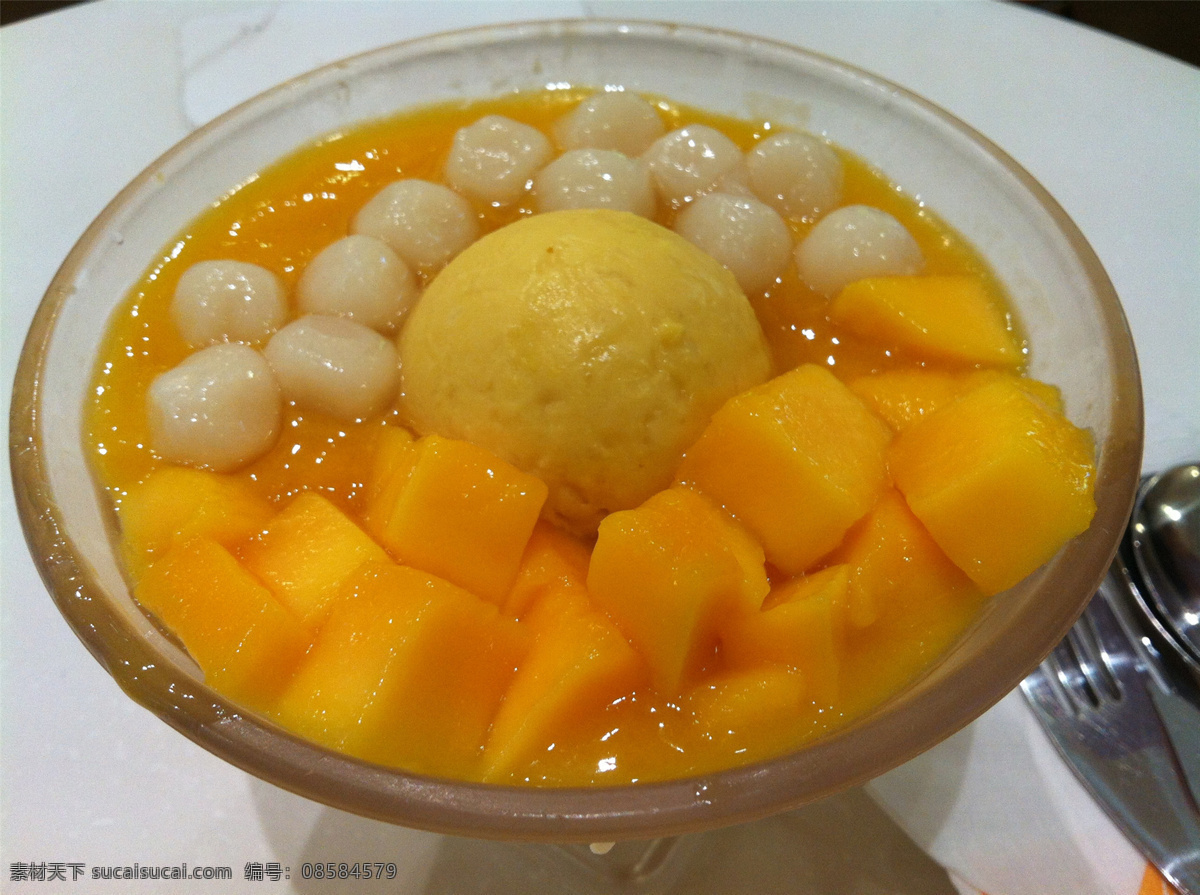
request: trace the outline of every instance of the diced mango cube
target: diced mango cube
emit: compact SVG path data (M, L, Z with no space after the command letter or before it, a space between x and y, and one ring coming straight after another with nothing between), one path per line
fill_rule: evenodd
M543 520L538 520L525 549L515 582L502 608L506 615L521 619L527 611L547 595L564 590L586 593L586 581L590 550L582 542Z
M963 394L1000 380L1007 381L1037 400L1056 413L1064 414L1064 406L1061 392L1056 386L1028 377L997 370L980 370L966 374Z
M524 551L549 490L543 482L471 443L430 435L416 442L417 456L406 484L400 488L393 504L374 517L383 545L404 563L438 575L500 606L511 590Z
M961 396L963 390L962 377L953 373L920 369L902 369L856 377L848 381L846 386L895 431L901 431L911 424Z
M903 620L916 621L922 616L942 612L944 607L958 602L978 600L979 589L940 549L897 491L889 489L865 519L850 532L845 543L833 556L849 570L847 601L848 622L857 629L876 623L882 615L897 620L903 628Z
M829 306L830 320L856 334L902 354L922 359L939 359L962 363L1012 367L1022 363L1023 355L1010 329L1001 303L990 295L980 279L964 275L940 275L936 276L893 276L861 279L846 285Z
M297 497L269 523L266 532L242 549L241 558L246 567L268 585L281 601L300 618L314 627L319 625L340 585L357 567L368 560L385 561L387 554L345 514L324 497L314 492L305 492Z
M364 528L376 539L382 540L387 519L401 492L407 484L419 454L414 436L406 428L390 425L382 428L374 449L371 472L367 482L363 515Z
M312 631L288 610L224 548L209 538L198 537L174 547L148 569L134 590L137 601L155 614L180 640L204 672L208 684L233 699L258 710L270 707L295 671L313 640Z
M719 624L730 615L757 609L770 588L760 554L757 566L746 559L758 551L748 536L727 516L690 489L674 487L658 493L635 509L610 514L600 525L588 572L587 588L595 605L606 613L649 664L653 686L666 696L678 693L682 682L698 672L715 648Z
M892 434L849 389L824 368L806 364L729 400L714 416L699 440L687 452L677 476L725 507L749 529L763 545L768 560L790 576L801 573L839 544L847 529L870 509L885 483L885 450Z
M275 511L269 502L253 493L235 477L189 468L167 466L152 472L145 481L133 487L121 502L118 510L121 529L121 552L127 571L136 582L148 565L174 545L199 536L208 537L228 547L263 530Z
M830 557L850 569L848 622L844 647L840 697L846 711L859 711L873 705L879 694L897 689L942 654L976 616L985 597L978 587L945 556L896 490L890 488L870 514L851 530L844 545Z
M760 749L772 748L771 741L785 739L789 728L779 720L797 718L812 701L804 676L795 669L780 667L767 667L720 675L689 691L687 701L701 729L720 741L730 737L753 743Z
M371 562L360 567L344 585L309 654L278 704L277 717L284 726L310 739L368 761L404 767L417 772L462 777L476 775L490 723L528 645L528 635L518 622L502 617L496 607L446 581L408 567Z
M536 639L517 672L493 724L485 755L486 777L498 779L518 765L527 765L582 720L622 696L628 695L644 682L647 672L640 657L607 618L593 608L585 595L558 590L541 598L526 619Z
M1053 556L1064 543L1087 528L1094 513L1094 452L1090 436L1006 379L975 390L908 429L897 438L890 451L889 464L895 482L910 507L945 553L988 595L1011 587Z
M1007 379L1057 412L1062 412L1062 401L1058 388L1040 381L997 370L986 370L958 373L920 369L901 369L857 377L847 382L848 387L895 431L899 432L938 409L956 400L971 391L1002 378Z
M809 576L793 579L773 589L762 611L744 615L732 620L722 636L722 653L728 666L740 670L776 665L798 670L807 682L811 697L826 705L832 704L837 695L842 644L844 632L849 571L845 565L836 565Z

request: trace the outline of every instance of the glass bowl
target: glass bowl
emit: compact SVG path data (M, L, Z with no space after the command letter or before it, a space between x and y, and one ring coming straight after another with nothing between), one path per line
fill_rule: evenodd
M1131 337L1114 289L1084 238L1046 191L998 148L953 117L901 88L857 69L794 47L726 32L643 22L557 21L489 27L426 38L373 51L291 80L212 121L156 161L113 200L71 251L38 310L21 358L12 403L11 456L18 507L30 549L53 599L80 639L131 697L198 744L255 776L338 808L408 826L477 837L567 842L642 839L705 829L765 816L858 784L909 759L969 723L1016 685L1065 633L1095 589L1109 562L1128 514L1139 472L1142 438L1141 392ZM294 737L208 688L189 657L161 635L132 598L115 559L113 514L90 477L81 439L83 398L107 319L158 252L204 208L263 167L319 136L408 107L556 85L620 85L712 111L806 128L857 154L933 209L986 257L1008 292L1032 344L1032 375L1060 386L1072 421L1092 431L1098 451L1097 513L1090 529L1017 587L990 600L980 618L920 679L851 725L782 758L691 779L606 788L558 789L503 787L433 779L350 759Z

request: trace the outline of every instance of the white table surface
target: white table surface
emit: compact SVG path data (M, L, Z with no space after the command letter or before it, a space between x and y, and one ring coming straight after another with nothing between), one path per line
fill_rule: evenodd
M1200 455L1200 69L1038 12L998 3L570 2L546 3L169 3L99 2L22 22L0 30L0 311L5 425L12 380L25 331L56 268L88 223L129 179L188 132L239 100L315 65L394 40L489 21L568 16L630 17L693 22L766 35L845 59L921 93L989 136L1041 181L1072 216L1099 255L1122 299L1138 348L1146 399L1146 470ZM388 891L554 891L531 867L544 857L522 847L485 845L367 822L277 790L205 753L126 698L75 638L48 598L24 546L6 471L3 492L0 639L0 890L52 891L55 885L12 882L13 862L81 863L86 878L57 886L72 892L338 891L298 879L300 861L400 860L400 877ZM1047 892L1135 893L1142 874L1135 854L1087 801L1033 725L1019 699L1012 694L976 723L935 750L867 786L827 805L712 838L704 860L705 889L765 891L768 861L820 858L844 878L909 873L913 892L947 890L912 855L856 861L854 853L901 837L875 807L877 803L952 871L961 890L1019 895L1038 874ZM232 866L232 883L92 882L92 866L182 864ZM1068 827L1054 846L1038 846L1039 825L1026 825L1023 861L996 840L1022 836L1004 823L1032 803L1046 806L1042 823ZM292 868L292 881L245 882L244 863L275 861ZM1018 764L1026 770L997 793L996 768ZM735 855L749 863L736 875L720 869ZM380 891L359 882L341 891Z

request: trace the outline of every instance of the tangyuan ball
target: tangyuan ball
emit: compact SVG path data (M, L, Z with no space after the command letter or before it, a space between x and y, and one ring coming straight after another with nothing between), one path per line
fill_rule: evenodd
M647 168L642 162L611 150L580 149L567 152L540 171L534 178L534 196L538 212L573 209L598 208L627 211L647 217L653 216L656 208L656 199Z
M281 425L282 399L278 382L266 360L258 351L241 343L218 344L195 352L179 365L153 379L146 396L152 450L168 461L225 472L232 471L262 455L274 445Z
M417 269L433 273L479 237L479 221L468 201L449 187L418 179L406 179L390 183L365 204L352 221L351 232L377 238L386 244L409 265Z
M258 265L234 260L199 261L187 269L179 279L170 307L172 320L187 343L196 347L228 341L256 342L270 335L286 320L287 310L284 288L276 274Z
M384 410L394 400L398 379L396 352L393 343L376 332L352 320L321 315L307 315L287 325L272 337L264 352L280 383L285 398L304 408L311 408L348 421L370 417Z
M746 166L749 183L755 194L783 214L804 219L827 211L837 205L841 197L844 176L842 164L836 152L826 143L814 136L798 132L786 132L764 139L746 154Z
M511 202L520 197L533 174L548 161L552 154L552 147L547 137L534 127L497 115L489 115L457 131L444 168L445 179L455 189L464 194L483 201L499 203Z
M612 511L634 507L671 482L683 452L699 435L713 412L732 396L764 380L769 374L768 350L754 312L731 273L679 235L636 214L606 210L555 211L522 219L482 238L447 266L426 290L400 335L401 410L418 431L471 441L545 481L550 493L543 515L578 533L594 532L601 519Z
M686 202L703 192L712 189L717 182L739 168L743 162L741 150L724 134L714 128L703 125L691 125L670 132L656 141L644 154L643 159L649 168L654 185L663 199L678 205Z
M317 313L345 317L383 333L394 333L416 299L417 287L415 278L403 260L379 239L359 234L347 236L332 243L310 261L297 283L296 292L297 307L302 314Z
M698 198L681 213L675 223L676 231L731 270L744 290L748 292L760 291L775 281L787 266L792 248L791 230L775 210L754 198L720 193L711 193Z
M898 220L880 209L862 205L852 205L835 210L821 220L794 250L799 275L812 289L831 298L848 283L869 277L917 274L924 266L923 254L915 240Z
M629 156L638 156L665 132L665 127L658 113L650 103L635 94L618 91L596 94L584 100L573 110L555 123L554 132L558 143L566 150L586 148L617 151Z

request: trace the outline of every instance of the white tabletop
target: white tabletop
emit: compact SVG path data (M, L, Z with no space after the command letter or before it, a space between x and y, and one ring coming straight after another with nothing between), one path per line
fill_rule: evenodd
M288 76L360 50L417 35L490 21L569 16L631 17L693 22L770 36L844 59L917 91L982 131L1037 177L1072 216L1099 255L1122 299L1138 348L1146 399L1145 469L1159 468L1200 455L1200 70L1097 32L1025 8L997 3L566 2L398 3L135 3L112 1L75 7L0 30L3 129L0 150L0 292L5 410L25 330L57 266L94 215L149 162L211 116ZM15 863L76 865L85 873L68 891L327 891L298 877L301 861L397 860L401 870L388 891L472 891L486 872L495 891L555 890L535 850L479 844L367 822L276 790L205 753L126 698L75 638L48 598L23 543L11 490L3 489L0 819L3 890L24 891L11 875ZM1069 775L1034 732L1019 700L1012 695L965 732L867 788L874 804L855 791L834 803L710 840L704 874L714 891L738 878L712 869L753 841L763 863L821 854L814 842L851 854L891 836L903 844L877 803L955 873L963 892L987 887L996 895L1019 895L1030 875L1001 852L963 856L997 830L970 808L997 794L972 792L1007 755L1025 759L1031 770L1003 798L1065 804L1079 796ZM1030 858L1030 867L1063 878L1043 891L1133 893L1141 876L1131 850L1096 811L1071 811L1066 846ZM183 864L231 866L232 883L93 882L92 867ZM247 861L291 867L291 881L245 881ZM926 891L947 891L917 855L897 858ZM900 869L844 860L829 872L885 877ZM347 892L379 891L373 884L350 881Z

